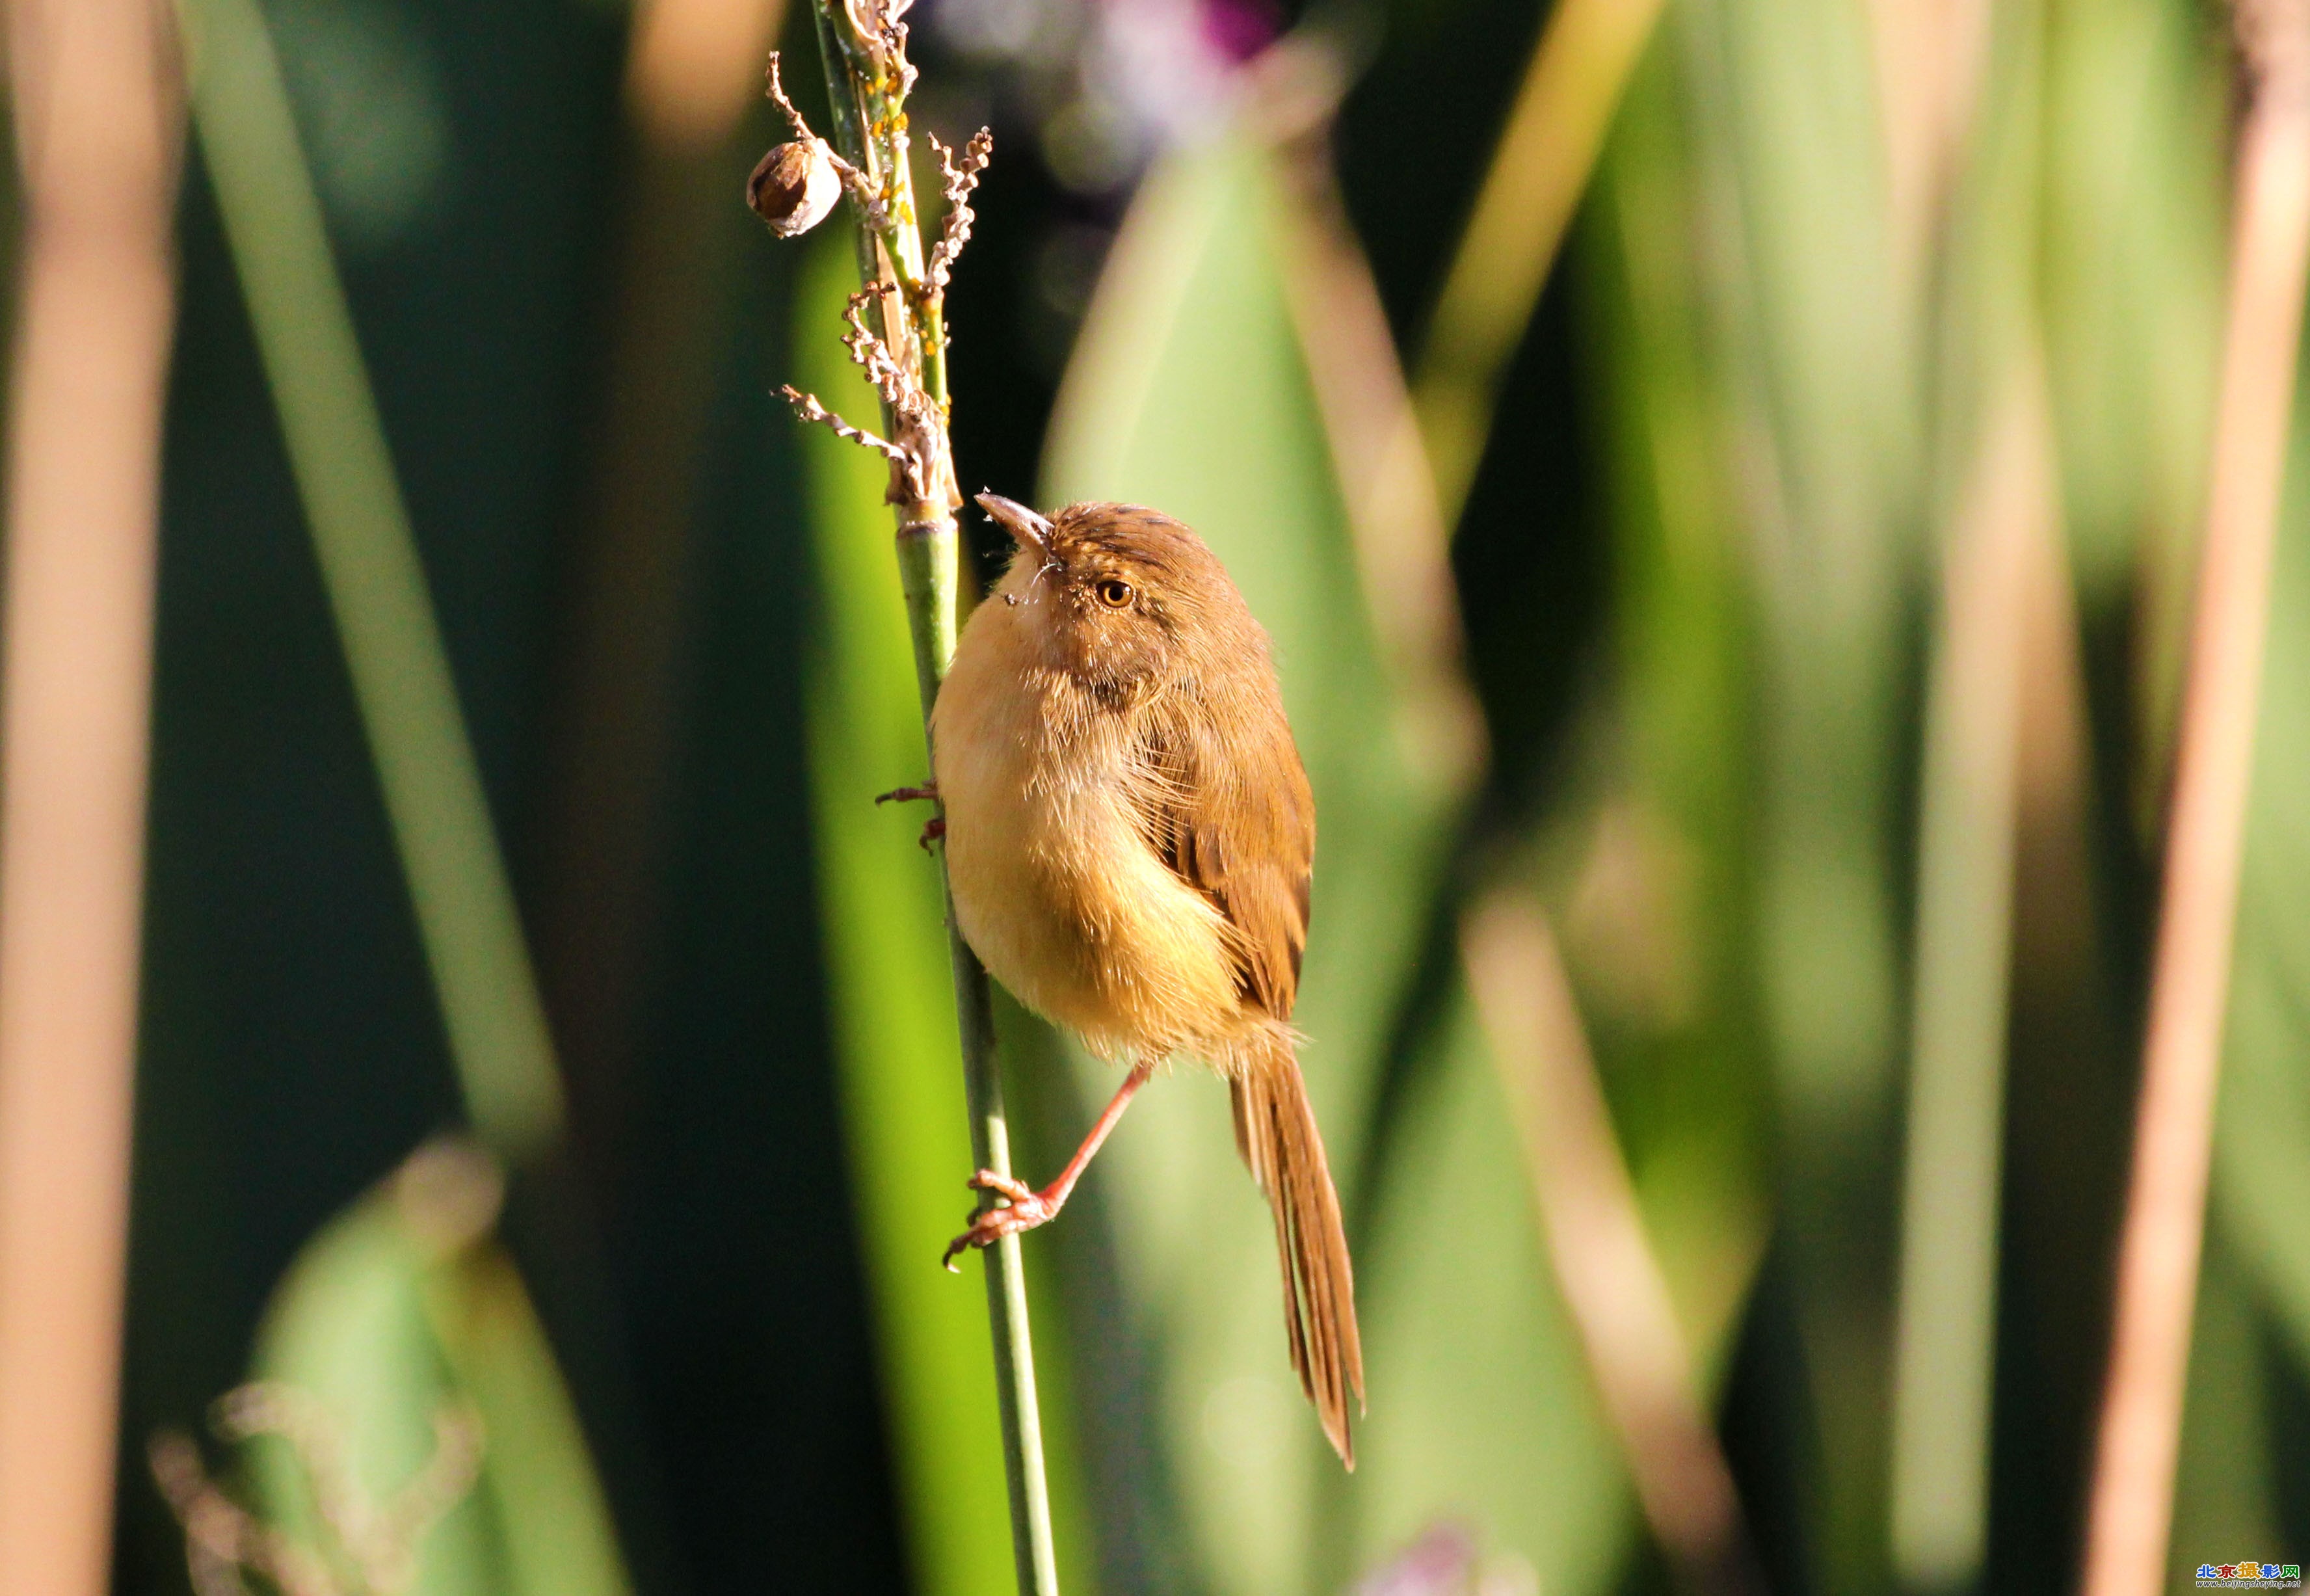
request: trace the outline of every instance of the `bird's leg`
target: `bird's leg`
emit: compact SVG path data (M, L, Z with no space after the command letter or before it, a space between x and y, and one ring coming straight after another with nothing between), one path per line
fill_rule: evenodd
M993 1193L1005 1199L1009 1206L986 1209L974 1217L970 1228L950 1244L942 1261L951 1271L954 1259L967 1248L986 1246L1006 1236L1038 1227L1055 1217L1100 1147L1120 1120L1133 1097L1151 1075L1156 1061L1151 1058L1136 1064L1058 1177L1038 1193L1012 1178L982 1168L965 1184L973 1189Z
M908 802L924 800L935 802L940 798L936 784L933 781L919 786L903 786L878 795L874 798L877 805L892 801ZM946 822L942 815L927 821L918 840L918 846L926 852L934 840L942 839L946 831Z

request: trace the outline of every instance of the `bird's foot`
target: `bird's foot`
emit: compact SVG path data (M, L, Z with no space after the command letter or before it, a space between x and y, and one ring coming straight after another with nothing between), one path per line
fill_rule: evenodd
M990 1192L1003 1197L1015 1206L1039 1201L1038 1194L1022 1182L987 1169L980 1169L965 1183L968 1189Z
M967 1249L986 1247L1009 1236L1041 1226L1055 1216L1061 1202L1046 1198L1015 1179L982 1168L965 1184L972 1189L991 1192L1004 1199L1008 1206L989 1209L974 1215L969 1228L951 1242L941 1262L950 1271L956 1272L954 1260Z
M902 786L877 795L874 801L877 805L890 802L938 801L940 796L936 783L933 781L918 786ZM925 825L918 839L918 846L927 853L934 841L942 840L946 833L946 821L942 815L932 819Z

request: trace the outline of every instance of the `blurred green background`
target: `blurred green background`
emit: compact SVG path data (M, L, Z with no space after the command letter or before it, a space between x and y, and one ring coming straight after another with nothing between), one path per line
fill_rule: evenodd
M1601 136L1501 143L1551 13L1515 0L920 0L915 127L997 141L948 311L963 483L1040 502L1137 499L1198 526L1269 629L1323 823L1299 1028L1356 1249L1372 1405L1351 1479L1334 1468L1286 1367L1264 1207L1235 1161L1218 1083L1183 1069L1142 1097L1059 1225L1027 1238L1064 1574L1078 1592L1647 1596L1685 1577L1643 1512L1550 1257L1497 1065L1459 969L1462 911L1502 887L1552 924L1648 1237L1737 1491L1758 1583L1784 1596L2045 1591L2076 1578L2222 316L2230 69L2223 15L2194 0L1678 0L1567 39L1549 104ZM779 244L740 203L745 172L782 131L752 89L774 30L805 109L822 103L805 11L749 0L274 0L187 4L191 73L223 85L270 37L536 967L569 1099L568 1136L494 1174L420 1146L464 1120L459 1073L286 445L281 360L326 365L326 339L260 359L245 215L289 202L216 159L248 98L198 100L179 209L181 312L170 381L117 1589L187 1591L185 1548L143 1450L256 1371L334 1401L372 1490L406 1476L443 1400L470 1402L491 1435L482 1481L425 1545L423 1592L1007 1591L1011 1565L981 1291L935 1267L966 1210L968 1153L934 880L909 816L869 800L925 772L877 465L790 420L780 382L867 411L834 341L852 262L842 226ZM2283 525L2172 1567L2310 1548L2310 477L2292 473ZM1000 1019L1023 1170L1045 1179L1111 1087L1104 1071L1009 1007ZM1364 447L1410 382L1446 499L1406 498ZM233 1487L291 1528L315 1520L287 1459L257 1446ZM1463 243L1479 202L1567 219Z

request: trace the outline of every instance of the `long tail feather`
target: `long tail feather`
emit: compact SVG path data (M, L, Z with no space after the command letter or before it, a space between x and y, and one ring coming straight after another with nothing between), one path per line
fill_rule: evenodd
M1238 1149L1271 1203L1282 1279L1285 1322L1291 1361L1329 1438L1349 1470L1355 1467L1348 1406L1350 1390L1360 1412L1365 1389L1353 1296L1352 1266L1320 1132L1290 1043L1280 1037L1231 1080Z

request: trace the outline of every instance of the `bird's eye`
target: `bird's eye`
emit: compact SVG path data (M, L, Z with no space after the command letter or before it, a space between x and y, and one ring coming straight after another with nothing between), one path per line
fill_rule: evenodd
M1120 579L1110 577L1099 582L1095 590L1099 601L1107 607L1119 610L1128 605L1133 600L1133 590L1129 584Z

